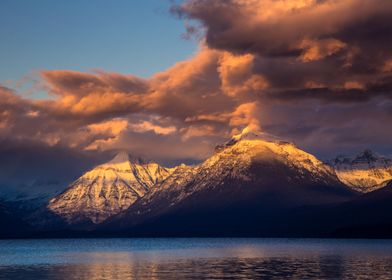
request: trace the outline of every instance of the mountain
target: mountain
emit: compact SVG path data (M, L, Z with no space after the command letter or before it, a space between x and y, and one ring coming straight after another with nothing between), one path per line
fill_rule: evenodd
M14 237L14 238L30 230L30 228L9 209L6 207L4 203L0 202L0 238L5 238Z
M47 209L51 212L65 219L68 224L99 223L111 216L125 210L170 175L173 170L165 168L153 162L144 163L140 160L130 160L127 153L121 152L110 161L104 164L100 165L85 173L68 187L63 193L50 200Z
M338 217L333 223L336 228L336 235L344 237L352 237L391 238L392 234L392 180L385 187L366 194L355 199L337 206L329 214Z
M319 207L313 207L304 211L297 211L291 220L301 221L302 236L311 232L315 235L331 237L346 238L392 238L392 181L383 188L357 196L350 200L342 203L326 205Z
M11 208L17 212L22 212L20 213L33 211L47 204L49 200L63 192L66 187L66 184L61 184L55 181L42 181L36 180L29 184L25 184L16 186L2 186L1 189L0 196L4 203L10 208Z
M215 153L201 164L195 167L181 166L151 192L122 212L106 221L101 228L105 230L122 229L132 233L180 235L186 234L205 235L246 234L252 232L256 235L270 230L272 224L286 216L293 209L300 207L342 202L354 198L356 194L340 182L332 168L324 164L315 157L301 150L294 145L258 132L244 131L226 143L217 147Z
M340 156L328 162L335 170L340 180L347 185L357 191L365 193L379 189L385 186L392 178L392 158L381 156L369 150L366 150L355 157Z

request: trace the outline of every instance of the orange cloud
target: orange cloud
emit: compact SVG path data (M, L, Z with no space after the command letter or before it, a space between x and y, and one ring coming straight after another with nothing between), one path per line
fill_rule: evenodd
M254 74L253 64L255 59L253 55L249 54L243 55L235 55L225 52L221 56L219 62L218 70L220 75L222 92L232 97L249 94L262 90L268 87L268 83L265 78L258 74Z
M299 46L304 51L298 59L303 62L307 62L320 60L324 58L332 55L340 51L347 46L346 44L338 40L334 39L327 39L319 40L315 41L315 40L304 39Z
M170 126L164 127L145 120L135 124L130 124L130 127L133 131L141 133L151 131L159 135L166 135L171 134L177 131L176 127L174 126Z
M98 117L104 115L109 115L118 112L127 112L131 110L138 110L140 104L142 99L142 94L147 90L147 86L146 82L133 76L128 76L124 75L100 72L96 74L89 74L72 71L67 71L59 70L57 71L44 71L42 75L49 91L57 97L55 100L48 100L40 102L41 106L45 107L54 114L63 115L69 114L73 115Z
M384 64L382 67L382 71L385 72L392 72L392 59L388 59Z
M239 131L239 128L247 127L251 130L255 130L256 131L261 130L260 125L260 121L258 115L260 112L260 107L257 102L248 103L242 104L236 108L233 112L229 114L230 118L229 124L233 129L233 134L237 134L241 129Z
M184 128L181 130L182 136L182 140L185 141L190 140L188 139L198 137L213 136L217 133L213 125L198 125L200 126L195 125L191 125L191 126Z
M117 135L121 133L123 131L127 129L128 125L128 121L123 119L115 119L107 121L101 123L93 124L87 126L88 130L94 133L106 133L113 135Z
M353 89L364 90L365 88L365 86L361 83L357 81L348 81L344 83L344 89L348 89L349 90Z
M372 32L380 26L379 31L383 28L384 23L388 22L392 9L392 3L387 0L344 0L340 1L330 0L321 1L317 0L218 0L213 2L204 0L186 0L174 10L183 17L201 22L206 33L206 42L211 48L246 54L251 53L263 56L276 57L296 56L301 61L307 62L325 58L347 47L362 47L361 43L366 41ZM370 26L369 32L365 33L358 31Z
M128 120L124 119L120 119L116 118L98 123L90 124L85 127L81 127L77 132L72 133L72 138L68 139L70 147L81 147L87 150L92 150L103 149L109 147L114 144L129 127Z

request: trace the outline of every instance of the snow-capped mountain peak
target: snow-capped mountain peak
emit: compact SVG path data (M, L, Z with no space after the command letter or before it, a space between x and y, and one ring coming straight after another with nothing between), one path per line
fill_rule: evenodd
M127 165L130 161L130 157L128 153L124 151L120 151L122 152L117 153L115 157L111 160L108 162L104 164L109 165L121 165L125 163L127 163Z
M248 126L242 130L239 134L233 135L231 139L224 143L216 146L215 150L218 151L236 144L237 143L241 141L247 140L249 141L254 140L267 141L265 142L289 143L284 141L280 138L271 134L266 133L259 130L253 129Z
M143 163L139 160L135 161L131 161L129 155L125 152L120 152L110 161L100 165L87 172L69 186L67 190L58 196L51 200L48 206L49 210L64 218L70 223L75 223L87 221L98 223L117 213L126 209L137 200L145 195L149 190L162 181L171 174L172 170L160 166L156 163Z
M243 166L255 160L272 161L279 161L287 165L301 169L304 169L319 175L323 178L325 174L330 178L335 176L333 170L324 164L314 156L298 148L293 144L289 142L283 141L279 138L269 134L255 131L244 131L246 132L235 136L228 142L221 146L216 150L217 154L213 156L204 163L215 161L214 159L222 161L221 157L225 158L224 162L237 161L235 162L242 161Z

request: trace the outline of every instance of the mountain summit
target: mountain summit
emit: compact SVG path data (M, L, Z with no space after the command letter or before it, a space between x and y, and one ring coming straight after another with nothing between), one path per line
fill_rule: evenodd
M50 201L48 207L49 210L65 219L70 224L89 222L96 223L100 223L109 217L126 209L136 201L145 195L149 190L169 176L172 170L163 167L154 162L144 163L140 160L135 161L131 161L129 155L125 152L120 152L110 161L104 164L98 166L87 172L74 182L61 194Z
M124 164L128 164L130 162L130 158L128 153L124 151L120 151L122 152L117 153L115 157L110 161L106 164L119 165Z
M280 138L271 134L266 133L262 132L259 130L252 129L248 127L245 127L239 134L233 135L231 139L228 141L222 144L216 146L215 150L218 151L231 146L242 140L258 140L274 142L278 141L285 142Z

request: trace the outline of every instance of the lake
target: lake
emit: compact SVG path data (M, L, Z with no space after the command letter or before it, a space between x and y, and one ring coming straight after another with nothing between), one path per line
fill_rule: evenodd
M250 279L280 279L284 278L303 279L392 279L392 240L343 240L301 239L247 239L225 238L207 239L189 238L157 238L147 239L125 238L123 239L61 239L39 240L0 240L0 279L92 279Z

